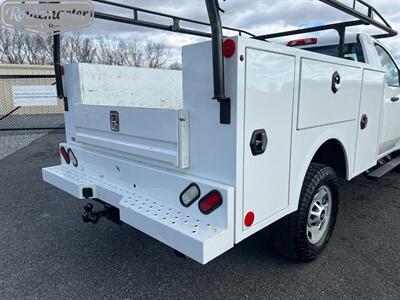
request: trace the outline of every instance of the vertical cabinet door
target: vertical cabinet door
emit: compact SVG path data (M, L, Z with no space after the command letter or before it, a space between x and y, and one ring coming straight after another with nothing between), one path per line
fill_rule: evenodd
M374 71L364 70L363 77L363 82L361 98L358 121L357 124L358 128L355 160L354 169L354 176L370 168L376 164L378 151L378 144L383 97L384 73Z
M253 212L255 216L253 226L254 226L288 207L289 187L292 117L294 93L295 63L295 57L248 48L246 52L245 110L244 155L243 210L243 219L248 212ZM243 230L247 229L243 222Z

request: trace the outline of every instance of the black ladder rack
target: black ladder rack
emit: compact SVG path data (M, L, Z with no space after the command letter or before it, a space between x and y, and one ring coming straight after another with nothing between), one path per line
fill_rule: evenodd
M356 20L283 32L261 35L257 36L245 30L228 27L223 26L220 16L221 9L218 0L205 0L206 5L209 18L209 23L145 9L133 6L106 0L91 0L94 2L132 11L132 17L120 16L97 11L93 14L95 18L116 22L174 32L209 38L212 39L213 71L214 87L214 98L220 102L220 123L225 124L230 124L230 98L225 95L225 89L223 46L224 30L236 32L240 35L246 34L251 38L266 41L271 38L286 36L332 29L336 30L339 34L340 38L340 54L342 57L344 47L346 28L349 27L363 25L371 25L384 32L383 34L375 35L374 38L383 38L396 36L397 33L374 7L363 0L353 0L353 5L349 6L337 0L318 0L331 6L356 18ZM57 92L59 98L64 100L66 109L68 109L67 100L64 96L62 81L60 55L60 36L55 34L54 41L54 62L57 85ZM143 15L161 17L169 19L171 25L144 20ZM182 27L182 22L211 28L211 32ZM362 6L368 10L366 14L359 10L357 6Z
M361 25L371 25L385 32L382 34L374 35L375 38L386 38L396 36L397 33L375 8L371 5L362 0L353 0L353 5L351 7L336 0L318 0L331 6L356 18L354 21L343 22L314 27L304 28L276 33L261 35L252 38L260 40L265 40L273 38L281 37L327 30L333 29L337 31L340 39L339 44L339 56L343 58L344 52L346 28ZM367 14L364 13L357 9L357 5L360 5L367 9ZM375 19L376 15L380 20Z

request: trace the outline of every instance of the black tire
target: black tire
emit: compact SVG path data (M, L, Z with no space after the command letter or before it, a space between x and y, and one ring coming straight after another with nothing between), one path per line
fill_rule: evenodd
M335 172L331 167L321 164L315 163L311 163L304 180L301 192L299 203L298 210L275 223L273 227L274 237L274 244L276 249L285 256L293 260L304 262L311 262L318 258L322 251L326 246L333 232L336 222L338 210L339 198L339 193L338 180ZM331 205L330 218L324 232L321 236L321 240L316 243L311 243L307 235L307 227L310 207L313 202L314 197L321 187L329 187L331 194Z

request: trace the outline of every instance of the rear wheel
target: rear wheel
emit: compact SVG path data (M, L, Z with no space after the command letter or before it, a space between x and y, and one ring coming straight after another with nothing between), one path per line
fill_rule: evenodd
M274 226L274 230L275 236L274 240L276 248L283 254L292 259L307 262L315 260L320 254L328 242L333 232L337 217L339 196L337 176L332 168L322 164L312 163L307 172L302 188L300 197L298 210L279 221Z

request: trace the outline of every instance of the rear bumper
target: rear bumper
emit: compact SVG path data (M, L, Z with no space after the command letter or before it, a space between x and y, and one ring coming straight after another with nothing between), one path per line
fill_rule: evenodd
M97 198L114 206L120 210L120 220L134 227L199 262L203 265L234 246L233 219L233 207L234 193L233 188L217 184L210 186L210 182L196 179L196 183L203 188L202 197L210 189L218 189L223 196L225 204L218 214L224 213L227 221L222 223L198 212L197 203L193 204L189 209L181 206L178 199L171 200L171 196L179 194L181 190L173 191L169 193L163 193L161 188L159 195L155 197L154 192L157 187L147 194L145 189L129 188L122 180L120 184L112 183L98 177L89 175L78 168L65 165L61 165L42 169L43 179L47 182L79 199L83 199L82 188L93 188L93 198ZM193 181L192 177L179 176L161 172L157 176L168 177L169 183L174 182L174 186L185 186ZM154 182L163 182L161 178L157 178ZM139 171L140 167L136 166L135 174Z

